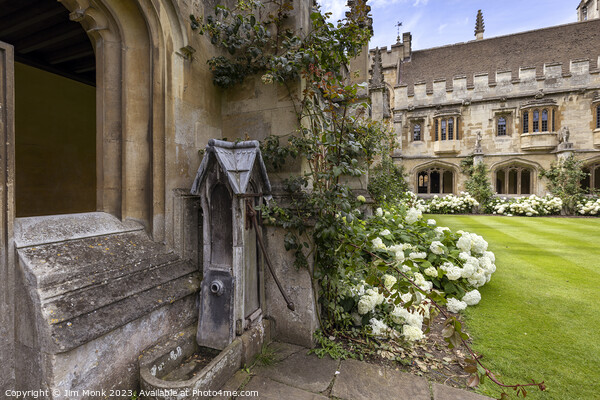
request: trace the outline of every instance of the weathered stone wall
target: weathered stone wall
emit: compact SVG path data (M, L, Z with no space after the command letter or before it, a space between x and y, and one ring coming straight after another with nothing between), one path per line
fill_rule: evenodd
M307 268L298 268L294 265L295 257L292 252L286 251L284 244L285 230L277 227L268 226L264 228L265 236L265 244L267 248L276 274L285 292L295 307L294 312L289 309L272 276L266 265L265 269L266 307L265 314L267 318L271 320L271 334L274 339L307 347L313 347L313 334L318 327L317 304L313 290L312 273L313 265L309 256L309 264Z

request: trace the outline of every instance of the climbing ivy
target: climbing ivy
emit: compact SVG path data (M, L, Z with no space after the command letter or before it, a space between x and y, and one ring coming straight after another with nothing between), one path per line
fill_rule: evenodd
M465 183L465 187L468 193L479 203L482 210L487 210L490 203L493 197L494 193L492 190L489 178L489 171L487 167L483 162L475 164L473 156L471 156L464 159L461 163L462 172L468 177L467 181Z
M548 183L548 189L550 193L562 200L564 209L567 214L575 214L578 201L582 198L585 192L581 185L581 181L589 174L583 171L583 162L571 155L566 158L553 163L548 170L542 169L539 176L546 178Z

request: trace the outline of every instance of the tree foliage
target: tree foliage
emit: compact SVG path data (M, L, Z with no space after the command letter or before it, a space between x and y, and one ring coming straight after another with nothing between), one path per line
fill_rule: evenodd
M486 209L490 202L494 194L489 179L489 171L487 167L483 162L475 164L473 157L467 157L461 162L462 172L469 177L465 183L465 187L467 191L480 205L484 209Z
M581 181L589 174L583 171L583 162L571 155L568 157L553 163L548 170L542 169L539 176L546 178L548 183L548 190L555 196L561 199L566 212L569 214L575 213L577 204L585 192L581 185Z

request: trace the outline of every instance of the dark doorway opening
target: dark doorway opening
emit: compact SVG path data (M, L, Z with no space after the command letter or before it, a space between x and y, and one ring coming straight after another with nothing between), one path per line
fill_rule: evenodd
M94 50L88 36L79 23L70 20L69 11L58 2L50 0L0 0L0 40L15 46L15 188L17 217L96 211L96 92L95 88L96 64Z

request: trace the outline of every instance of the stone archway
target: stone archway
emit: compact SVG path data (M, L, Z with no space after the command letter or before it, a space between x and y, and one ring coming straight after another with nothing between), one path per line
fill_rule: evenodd
M96 52L97 116L97 149L96 154L97 176L97 210L107 212L124 220L131 219L142 223L156 240L162 241L165 237L165 140L168 122L171 118L167 100L172 70L171 59L174 50L185 46L185 34L176 8L171 0L143 0L131 1L109 0L59 0L70 12L70 18L81 23L88 34Z
M181 76L182 61L174 59L175 50L186 46L186 38L180 16L172 0L59 0L70 13L69 18L80 23L89 37L96 56L96 177L96 209L123 219L132 219L141 222L156 241L163 241L165 237L165 159L166 137L174 123L173 104L169 101L176 86L173 76ZM0 356L2 360L0 386L3 390L13 386L15 365L15 274L20 272L15 266L13 238L14 206L14 178L13 57L12 47L0 44L0 161L4 167L0 175L0 287L3 299L0 305L0 332L5 339L0 344Z

